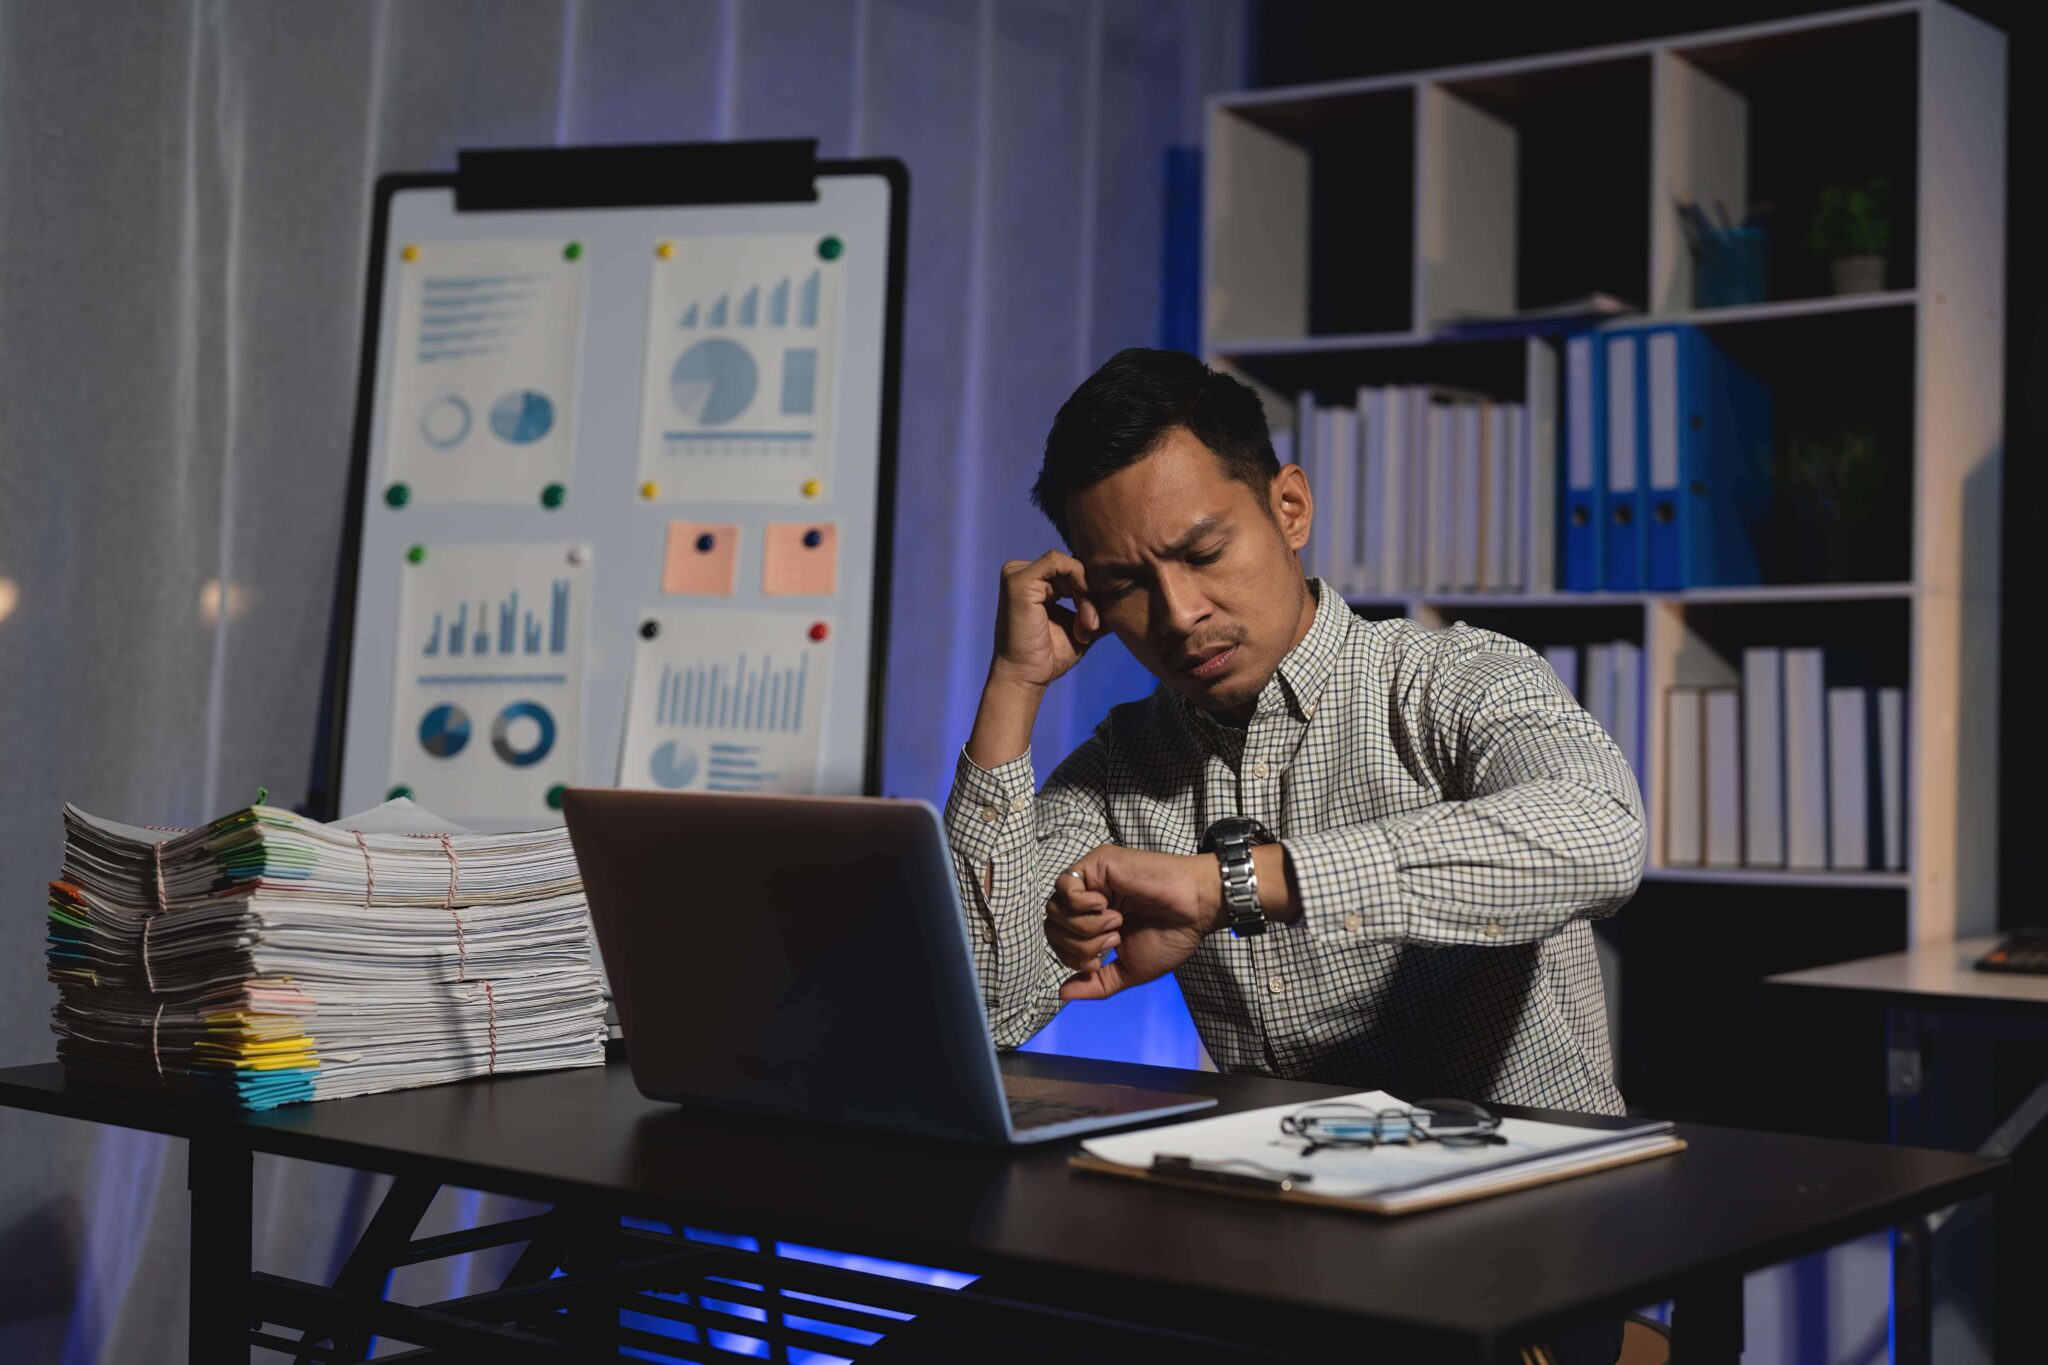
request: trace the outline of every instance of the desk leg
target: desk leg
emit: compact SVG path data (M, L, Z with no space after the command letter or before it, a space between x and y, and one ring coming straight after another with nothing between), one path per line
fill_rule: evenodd
M1733 1365L1742 1359L1745 1342L1743 1279L1738 1275L1705 1281L1676 1296L1671 1318L1672 1365Z
M190 1207L190 1258L189 1359L194 1362L247 1361L249 1354L249 1302L252 1261L252 1152L225 1140L194 1137L188 1142L188 1184Z

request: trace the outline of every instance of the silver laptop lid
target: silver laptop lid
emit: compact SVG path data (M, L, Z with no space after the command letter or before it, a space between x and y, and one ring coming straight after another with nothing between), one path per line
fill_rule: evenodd
M938 813L925 802L870 798L751 796L571 789L563 804L638 1087L652 1098L972 1140L1002 1142L1009 1135L1007 1110Z

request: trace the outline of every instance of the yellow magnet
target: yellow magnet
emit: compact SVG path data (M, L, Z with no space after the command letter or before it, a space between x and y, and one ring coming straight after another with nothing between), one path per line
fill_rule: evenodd
M657 245L655 253L659 259L668 260L673 258L675 251L673 243L664 241Z
M652 501L660 496L660 485L653 481L648 481L639 486L639 495L643 500Z
M810 498L817 498L822 492L823 486L820 480L813 478L805 481L801 487L801 491L804 496Z
M409 262L417 261L420 256L420 248L415 244L408 244L401 250L401 256L404 261Z

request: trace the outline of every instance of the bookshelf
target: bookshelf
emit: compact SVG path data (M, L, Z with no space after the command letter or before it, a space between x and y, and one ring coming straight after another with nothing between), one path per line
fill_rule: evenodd
M1901 898L1908 941L1925 944L1995 930L1996 745L2005 189L2005 38L1939 0L1914 1L1524 59L1219 96L1209 102L1203 257L1206 358L1257 386L1275 427L1292 427L1298 391L1341 402L1361 384L1442 383L1529 405L1531 440L1556 443L1560 337L1466 338L1444 328L1457 313L1508 314L1608 292L1643 310L1620 324L1675 321L1696 325L1774 390L1779 461L1789 433L1853 421L1875 432L1892 492L1834 561L1786 524L1774 527L1762 585L1655 592L1409 593L1353 600L1361 615L1484 625L1531 644L1627 638L1643 649L1645 731L1641 772L1652 834L1644 898L1681 885ZM1746 645L1839 644L1876 657L1885 679L1906 685L1906 871L1861 872L1667 866L1659 807L1666 770L1665 689L1735 682ZM1893 235L1881 289L1836 295L1825 264L1801 250L1801 231L1823 182L1877 174L1892 182ZM1680 193L1704 204L1775 207L1764 302L1696 308L1692 256L1671 201Z

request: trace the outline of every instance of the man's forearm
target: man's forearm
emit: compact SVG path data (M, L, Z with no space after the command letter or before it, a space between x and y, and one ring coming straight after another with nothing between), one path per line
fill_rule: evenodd
M1045 690L1042 685L1003 678L993 668L984 688L967 748L967 756L982 769L992 770L1019 757L1030 747L1032 730Z

